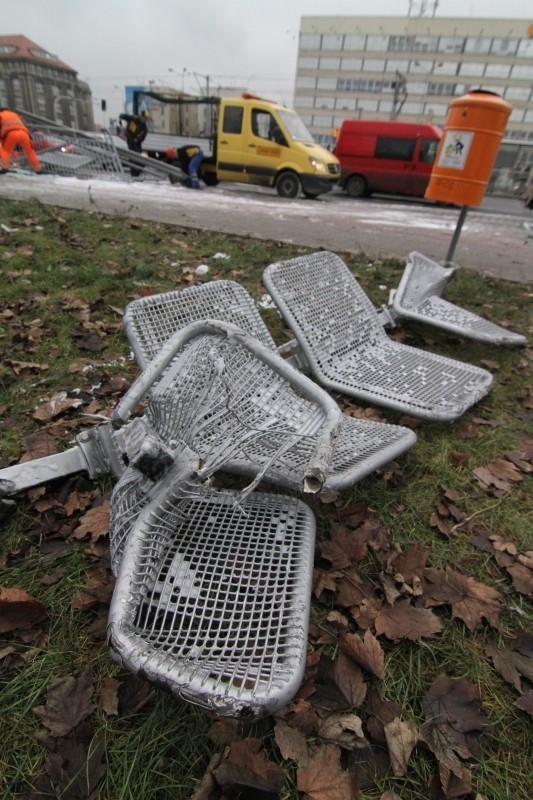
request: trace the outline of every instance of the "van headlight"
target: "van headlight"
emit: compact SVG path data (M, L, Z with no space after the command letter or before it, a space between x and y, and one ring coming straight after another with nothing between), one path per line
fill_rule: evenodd
M311 165L316 172L325 173L328 171L325 162L310 155L309 160Z

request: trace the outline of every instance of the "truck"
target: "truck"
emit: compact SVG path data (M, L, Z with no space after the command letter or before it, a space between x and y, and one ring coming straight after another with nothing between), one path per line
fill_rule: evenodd
M341 163L341 174L339 185L353 198L368 196L374 192L399 194L423 197L429 181L439 142L442 136L442 130L433 124L378 120L343 120L333 151Z
M148 97L160 103L176 106L178 112L175 124L178 136L173 139L173 145L200 144L204 153L198 176L210 187L222 181L229 181L275 188L281 198L295 198L302 194L307 198L315 198L330 191L337 185L340 175L340 164L336 156L315 142L301 119L295 111L280 104L246 93L239 97L220 97L181 98L150 91L137 90L133 94L133 112L137 114ZM151 137L147 137L143 146L148 155L171 164L166 147L150 144ZM193 116L197 123L197 130L191 129L191 107L198 110Z

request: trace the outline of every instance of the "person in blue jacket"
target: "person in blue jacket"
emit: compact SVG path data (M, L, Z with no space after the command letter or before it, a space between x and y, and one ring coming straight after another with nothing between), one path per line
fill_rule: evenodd
M200 189L201 187L198 175L198 170L204 156L203 150L198 145L186 145L178 148L172 147L168 147L166 151L167 158L171 161L178 161L181 168L188 176L184 184L190 188Z

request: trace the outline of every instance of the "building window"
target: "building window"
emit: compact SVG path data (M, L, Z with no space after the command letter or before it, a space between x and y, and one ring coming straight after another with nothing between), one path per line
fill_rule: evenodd
M362 59L358 58L343 58L341 61L341 71L360 71L362 68Z
M510 65L506 64L487 64L485 71L485 77L502 78L508 78L510 73Z
M355 110L356 106L356 100L352 98L336 98L335 103L335 108L337 109L351 111Z
M416 36L412 49L416 52L432 52L436 51L438 42L438 37L434 36Z
M516 52L518 41L517 39L499 38L494 38L492 41L491 52L492 54L503 55L514 55Z
M319 63L319 68L326 70L334 70L339 71L340 67L340 58L321 57Z
M389 59L386 63L386 71L394 73L397 71L402 72L407 72L409 68L409 61L402 59Z
M343 36L338 34L324 34L322 37L322 49L327 50L342 50L343 42Z
M298 69L318 69L318 65L319 59L316 57L300 57L298 60Z
M344 40L344 50L354 50L358 51L365 50L366 36L358 34L352 35L345 35Z
M339 78L337 81L337 90L342 91L378 92L383 91L384 81L375 79L365 79L355 78L351 79Z
M40 113L44 115L47 107L46 102L45 89L44 84L40 81L35 81L34 84L36 96L37 110Z
M459 65L457 62L438 62L434 64L433 73L437 75L456 75Z
M412 51L414 48L415 40L415 36L391 36L389 42L389 50L392 51L401 52Z
M335 98L331 97L317 97L315 103L315 107L317 108L334 109Z
M529 101L531 93L531 87L509 87L505 89L505 99L510 100L526 102Z
M468 37L466 41L464 53L480 53L485 54L489 53L492 41L492 39L488 38L472 37Z
M304 50L307 49L320 49L321 40L321 36L317 34L302 34L300 38L300 49Z
M514 108L511 112L509 119L510 123L520 123L524 121L524 108Z
M373 51L382 52L388 50L389 40L389 36L385 35L368 35L366 49L369 51Z
M408 90L410 94L421 94L425 95L428 90L428 82L412 82L409 79L408 84Z
M316 78L312 77L297 77L296 82L296 88L307 88L314 89L316 85Z
M464 37L459 37L455 36L449 37L443 36L439 38L438 50L439 52L452 53L459 53L463 52L465 41Z
M428 94L438 96L453 96L455 92L455 84L449 83L438 83L430 82L428 85Z
M423 110L423 102L416 102L406 101L402 107L402 113L406 114L415 115L420 115Z
M8 97L7 86L6 81L2 78L0 78L0 106L4 107L8 105Z
M314 97L311 95L297 95L295 99L295 104L299 107L304 107L308 108L314 106Z
M363 71L380 72L384 72L385 68L385 59L369 59L365 58L363 64Z
M517 57L533 58L533 39L522 39L518 45L517 54L516 52Z
M369 112L377 112L378 108L378 101L373 99L359 98L357 100L357 109Z
M332 77L333 78L318 78L317 83L317 89L328 90L336 90L337 86L337 79Z
M533 65L513 65L511 72L511 77L519 79L529 79L533 78Z
M470 76L478 76L478 77L483 75L484 67L485 66L483 63L475 62L462 62L459 67L459 75Z

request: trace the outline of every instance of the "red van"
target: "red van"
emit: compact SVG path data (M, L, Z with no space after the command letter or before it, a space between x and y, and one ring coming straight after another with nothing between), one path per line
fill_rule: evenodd
M440 128L429 124L392 121L364 120L345 120L342 125L333 151L341 163L341 178L339 184L350 196L355 198L379 192L419 196L423 197L429 180L442 132Z

